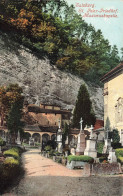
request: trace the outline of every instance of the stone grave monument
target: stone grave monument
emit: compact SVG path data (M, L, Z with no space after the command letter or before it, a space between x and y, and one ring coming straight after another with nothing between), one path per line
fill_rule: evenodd
M109 152L109 154L108 159L109 163L116 163L117 161L117 159L115 153L115 149L114 151L112 147L110 147Z
M16 142L18 145L21 145L20 134L19 130L18 133L18 134Z
M106 154L107 153L108 154L111 147L111 141L112 140L108 139L109 130L107 129L106 133L104 146L103 149L103 153Z
M71 148L71 154L74 155L76 154L76 152L75 148Z
M60 124L60 119L59 121L59 126L57 134L57 140L56 138L57 144L57 151L60 153L64 152L63 151L62 138L62 133L63 135Z
M82 125L83 121L81 117L80 122L80 132L78 136L78 139L76 151L76 155L84 155L84 153L86 146L85 136L84 131L82 128Z
M32 146L30 145L34 146L34 138L30 137L29 140L29 145Z
M96 139L93 138L93 126L91 125L90 131L91 129L90 135L90 139L88 140L86 140L86 148L84 152L84 156L85 155L95 158L97 157L96 143Z

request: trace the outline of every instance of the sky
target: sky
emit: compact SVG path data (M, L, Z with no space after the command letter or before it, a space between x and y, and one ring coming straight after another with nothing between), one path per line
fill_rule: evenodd
M82 13L80 14L83 15L88 12L87 11L89 8L90 10L89 15L98 14L103 15L101 14L112 15L114 14L116 16L117 14L117 17L112 17L108 18L104 17L83 17L83 18L86 22L90 24L90 23L94 26L96 30L101 29L102 32L105 38L108 39L111 45L117 45L120 53L120 48L122 48L123 46L123 0L66 0L70 6L70 4L72 4L74 5L78 13ZM87 2L88 7L85 5ZM97 10L94 14L93 10L94 11ZM78 6L82 5L81 6L81 7ZM103 12L98 12L101 11ZM94 4L94 8L93 6ZM82 11L83 9L83 13ZM85 6L87 7L84 7Z

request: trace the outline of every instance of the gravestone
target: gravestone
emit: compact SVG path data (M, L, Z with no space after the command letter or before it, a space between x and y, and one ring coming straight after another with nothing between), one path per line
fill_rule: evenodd
M97 156L96 144L96 140L94 138L93 140L93 135L92 130L93 132L93 127L92 124L90 129L91 129L90 139L88 140L86 140L86 148L84 152L84 155L90 156L94 158L98 157Z
M82 128L82 125L83 121L81 117L80 124L80 132L78 136L78 139L76 151L76 155L84 155L84 153L86 146L85 136L84 132Z
M60 125L60 119L59 122L59 126L57 134L57 140L56 138L57 144L57 151L60 153L64 152L63 151L62 138L62 133L63 135Z
M34 138L30 137L29 140L29 145L33 145L34 147Z
M21 145L20 134L19 130L18 133L16 144L17 143L19 145Z
M115 152L112 147L111 147L109 151L109 154L108 159L109 163L116 163L117 162L117 158L116 157Z
M107 128L106 134L105 141L103 149L103 153L106 154L108 154L111 147L111 141L112 140L108 139L108 135L109 131Z
M71 148L71 154L74 155L76 154L76 150L73 148Z
M65 157L68 157L68 151L65 151Z
M84 168L82 172L82 177L89 177L91 174L91 164L86 163L84 166Z

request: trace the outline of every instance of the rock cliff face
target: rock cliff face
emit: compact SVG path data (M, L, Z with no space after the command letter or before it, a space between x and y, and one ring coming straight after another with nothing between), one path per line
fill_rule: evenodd
M54 66L51 66L47 59L43 60L38 58L28 49L11 40L9 36L4 33L0 32L0 85L6 85L10 83L17 83L23 88L24 94L29 102L30 103L36 103L41 102L46 103L57 104L67 109L73 109L74 107L78 92L80 85L86 81L77 77L69 73L66 73L59 70ZM95 87L91 85L87 85L93 104L93 105L97 118L103 119L103 102L102 89L99 87Z

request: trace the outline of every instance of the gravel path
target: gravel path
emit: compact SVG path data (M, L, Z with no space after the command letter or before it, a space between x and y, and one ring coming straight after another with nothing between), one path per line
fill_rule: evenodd
M70 170L63 166L54 162L51 160L43 157L39 154L39 150L30 150L23 154L23 161L26 172L25 176L24 177L16 187L15 187L10 191L2 195L5 196L122 196L121 190L122 186L122 181L121 176L111 176L93 177L95 176L87 177L82 177L82 171L80 170Z

